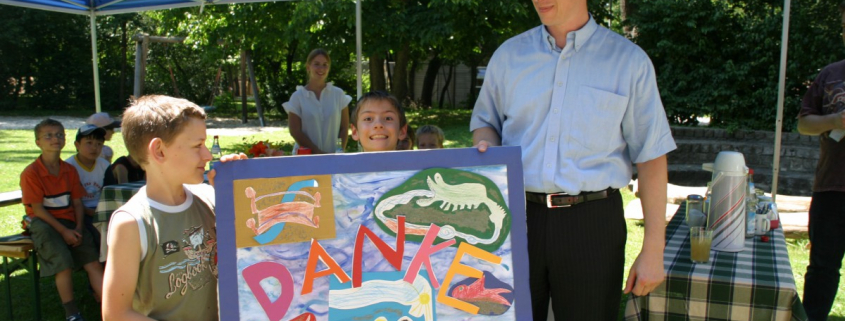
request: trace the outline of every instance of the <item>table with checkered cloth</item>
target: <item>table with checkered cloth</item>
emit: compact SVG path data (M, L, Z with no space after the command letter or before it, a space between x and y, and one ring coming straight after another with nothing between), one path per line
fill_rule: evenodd
M666 243L664 255L665 281L647 296L628 296L624 320L807 320L806 315L797 292L782 229L779 228L767 234L772 238L769 242L762 242L760 237L746 239L744 250L738 253L711 251L710 262L693 264L690 260L690 246L689 229L685 222L685 205L681 205L666 228Z
M100 261L105 262L108 253L107 238L108 224L112 213L131 199L146 183L145 181L137 181L135 182L105 186L101 192L100 197L93 220L93 225L99 230L101 235L100 254Z

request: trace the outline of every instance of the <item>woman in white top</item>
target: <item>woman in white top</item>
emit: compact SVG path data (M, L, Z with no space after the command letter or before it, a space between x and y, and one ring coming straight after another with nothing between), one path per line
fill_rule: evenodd
M299 85L288 101L282 104L289 117L289 130L296 142L294 152L299 147L308 147L313 154L334 153L339 139L345 147L346 145L349 123L348 105L352 98L341 89L332 85L327 79L330 68L330 59L328 53L322 49L314 49L308 56L306 63L308 82L305 87Z

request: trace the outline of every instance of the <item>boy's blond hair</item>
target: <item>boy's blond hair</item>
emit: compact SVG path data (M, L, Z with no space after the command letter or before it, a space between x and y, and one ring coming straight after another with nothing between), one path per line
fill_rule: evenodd
M143 166L148 163L147 146L152 139L158 137L166 144L170 144L178 134L182 132L189 119L194 118L202 120L206 120L206 113L202 108L188 100L161 95L147 95L134 100L131 105L124 113L122 125L122 132L125 145L132 158Z
M404 110L400 102L393 96L383 91L370 91L372 92L365 93L358 101L351 115L350 123L357 127L357 123L358 115L362 105L370 101L380 101L378 100L388 101L396 110L399 116L400 128L406 127L407 121Z
M436 138L439 144L442 145L445 140L445 135L443 131L438 126L434 125L430 125L426 124L428 125L424 125L417 129L416 133L416 137L419 137L424 134L433 134Z

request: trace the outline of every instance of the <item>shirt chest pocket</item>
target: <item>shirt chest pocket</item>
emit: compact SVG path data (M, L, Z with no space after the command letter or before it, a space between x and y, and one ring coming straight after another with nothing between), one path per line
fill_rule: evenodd
M621 130L621 123L626 111L629 98L607 91L585 86L580 86L576 109L571 124L573 128L572 138L589 151L611 151L624 142Z

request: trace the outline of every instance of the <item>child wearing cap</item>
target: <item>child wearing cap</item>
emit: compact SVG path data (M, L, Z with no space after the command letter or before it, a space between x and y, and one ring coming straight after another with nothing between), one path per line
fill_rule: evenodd
M24 169L20 176L22 200L27 215L32 221L29 227L40 264L40 275L44 277L55 276L55 284L66 314L66 320L77 321L83 319L74 301L72 270L80 268L84 268L98 301L102 297L103 267L99 261L92 236L83 226L83 207L81 199L85 194L77 172L74 167L61 160L61 151L65 145L65 133L63 125L56 120L46 119L35 126L35 143L42 152L36 160Z
M74 145L78 153L64 160L69 164L75 167L79 176L82 185L86 193L82 198L84 210L84 218L85 228L93 235L95 245L100 245L100 233L93 225L93 219L103 184L105 173L110 164L104 159L99 156L102 150L106 134L106 130L91 124L85 124L78 130Z
M114 133L114 128L121 128L121 121L113 119L108 113L102 112L91 115L86 121L87 124L91 124L103 128L106 132L105 141L110 141ZM113 150L109 146L103 145L102 150L100 157L111 163L113 156Z

